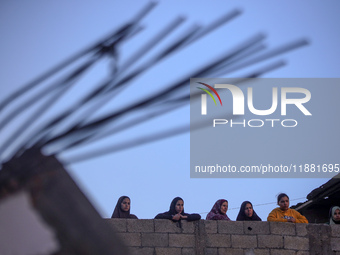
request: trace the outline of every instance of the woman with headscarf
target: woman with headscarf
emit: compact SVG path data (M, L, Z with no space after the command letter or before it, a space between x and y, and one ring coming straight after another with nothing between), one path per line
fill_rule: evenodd
M262 221L261 219L256 213L253 209L253 207L252 203L248 201L244 201L241 205L241 207L238 215L236 221Z
M136 215L132 214L130 214L130 198L127 196L121 196L118 200L115 208L111 217L112 218L123 218L138 219Z
M277 203L280 207L273 209L270 213L267 218L267 221L283 222L300 223L308 223L308 221L305 216L302 215L297 211L293 209L289 208L289 198L287 194L283 193L279 194L277 199Z
M228 209L228 201L224 199L221 199L217 200L209 213L207 214L206 219L207 220L225 220L230 221L230 218L228 217L226 213Z
M331 225L336 224L340 224L340 207L338 206L333 206L330 210L330 214L329 216L330 220L329 224Z
M182 198L178 197L177 197L172 200L169 211L162 213L158 213L160 214L156 215L155 219L168 219L174 221L179 221L183 219L184 220L191 221L200 220L201 218L201 216L200 215L195 213L193 214L189 214L184 212L184 202Z

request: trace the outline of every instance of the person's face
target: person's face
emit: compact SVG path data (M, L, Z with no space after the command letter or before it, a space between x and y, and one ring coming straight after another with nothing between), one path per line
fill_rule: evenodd
M130 210L130 199L128 198L124 198L121 204L121 210L127 212Z
M183 200L178 200L175 206L175 209L177 213L181 213L182 212L184 207L184 203Z
M251 204L249 203L247 203L245 207L245 215L248 217L252 217L253 213L253 209Z
M336 210L335 211L333 217L334 220L336 221L340 221L340 210L338 209Z
M223 202L221 206L221 210L220 208L222 214L226 214L226 213L228 209L228 202Z
M282 197L279 202L278 205L279 205L281 210L285 211L288 210L289 206L289 201L288 197L284 196L286 197Z

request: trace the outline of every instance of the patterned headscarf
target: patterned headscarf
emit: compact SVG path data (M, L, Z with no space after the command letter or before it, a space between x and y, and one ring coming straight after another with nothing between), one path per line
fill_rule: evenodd
M207 220L226 220L230 221L230 219L226 214L222 214L221 209L221 207L224 202L228 202L228 201L224 199L220 199L218 200L217 200L209 213L207 214L206 219Z

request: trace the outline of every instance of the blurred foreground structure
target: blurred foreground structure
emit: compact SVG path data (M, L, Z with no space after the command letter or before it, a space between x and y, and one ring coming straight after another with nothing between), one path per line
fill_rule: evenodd
M0 195L1 199L0 208L1 235L0 254L118 254L128 254L126 249L119 240L112 228L103 222L102 218L80 190L57 159L52 156L46 157L38 151L29 150L16 159L5 163L0 173Z
M167 130L160 130L149 135L142 134L139 139L124 142L76 156L63 163L58 160L58 155L77 147L87 145L123 130L128 126L136 125L189 103L188 85L190 77L218 77L229 73L275 57L308 44L307 40L302 39L269 49L263 43L267 36L260 34L255 34L221 55L219 59L212 60L186 77L172 84L150 92L150 96L128 104L103 116L96 114L102 107L128 86L140 75L159 62L193 43L241 14L240 10L234 10L206 26L194 26L185 33L174 40L144 63L135 69L131 68L132 64L146 54L180 25L185 18L177 18L156 35L146 40L124 63L120 63L118 47L142 31L143 27L140 23L143 18L156 4L152 3L147 6L128 23L86 49L79 52L13 93L0 103L1 118L0 131L19 118L30 108L30 117L5 136L0 145L0 190L1 254L128 254L126 250L107 222L103 221L98 213L70 177L64 167L73 163L147 143L189 131L188 124ZM112 65L110 74L104 81L91 87L90 91L81 97L74 97L74 101L57 112L53 112L52 117L36 127L31 128L57 101L63 101L63 97L93 66L104 59L110 61ZM244 78L253 78L285 65L284 60L277 60L248 74ZM153 237L175 242L174 247L186 245L171 234L157 235ZM139 233L137 238L148 240L155 233L149 234ZM196 231L197 226L189 225L190 231ZM231 236L227 234L226 239L229 244ZM129 235L121 236L129 242ZM196 242L198 249L202 245ZM135 246L143 246L143 242ZM140 221L138 226L146 221ZM147 222L153 226L153 221ZM201 249L197 254L203 254Z

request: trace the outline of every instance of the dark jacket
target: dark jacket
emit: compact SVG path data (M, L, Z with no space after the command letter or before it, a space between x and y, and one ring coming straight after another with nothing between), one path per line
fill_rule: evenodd
M172 200L169 211L162 213L157 214L155 218L156 219L167 219L172 220L172 217L177 214L175 207L179 199L183 201L183 199L179 197L177 197ZM200 220L201 218L201 216L200 215L195 213L193 214L189 214L184 212L184 208L180 215L187 216L187 221L191 221ZM173 221L177 221L175 220L173 220Z

